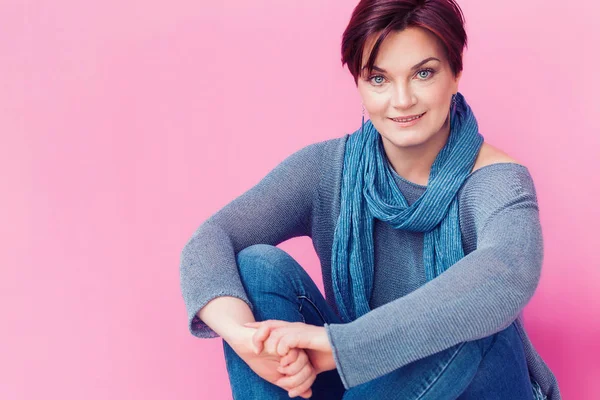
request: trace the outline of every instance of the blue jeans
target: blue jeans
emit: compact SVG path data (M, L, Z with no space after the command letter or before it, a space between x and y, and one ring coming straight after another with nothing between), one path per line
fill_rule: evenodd
M533 400L531 383L521 341L513 323L505 329L482 339L461 343L442 351L415 361L378 378L346 390L336 369L319 374L312 386L312 399L341 399L345 400L372 399L441 400ZM237 261L242 282L253 306L255 319L259 321L274 319L322 326L326 323L342 323L339 318L327 303L314 282L302 267L287 253L278 247L262 244L246 247L237 254ZM234 400L257 399L289 399L287 391L261 378L223 341L226 364Z

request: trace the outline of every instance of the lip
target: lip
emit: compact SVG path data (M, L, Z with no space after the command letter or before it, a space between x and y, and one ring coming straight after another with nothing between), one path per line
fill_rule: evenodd
M419 116L424 114L425 112L424 113L411 115L407 116L404 116L392 117L389 119L405 119Z

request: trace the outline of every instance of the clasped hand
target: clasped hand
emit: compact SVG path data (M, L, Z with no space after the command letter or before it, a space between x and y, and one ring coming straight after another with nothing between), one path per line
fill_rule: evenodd
M252 369L265 379L288 391L290 397L300 396L308 399L312 395L311 386L319 373L336 368L332 353L332 349L324 327L316 326L298 322L291 322L276 320L266 320L268 321L255 322L244 324L245 327L252 328L253 332L251 342L255 356L263 358L262 362L244 359ZM275 374L271 371L265 371L266 361L271 368L276 365L275 360L279 360Z

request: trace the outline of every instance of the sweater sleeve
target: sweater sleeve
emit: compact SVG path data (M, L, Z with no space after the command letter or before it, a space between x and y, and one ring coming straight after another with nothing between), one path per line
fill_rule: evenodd
M514 321L533 295L540 279L543 256L543 243L536 194L533 182L526 167L512 163L501 163L488 166L474 172L465 182L459 194L460 224L473 224L477 247L439 276L410 293L377 308L347 324L324 324L332 348L337 369L346 390L384 375L407 364L446 349L462 342L476 340L493 334L507 327Z
M180 255L180 285L187 312L188 328L191 334L200 338L218 338L218 334L197 317L198 311L214 298L221 296L232 296L243 300L253 309L241 282L237 266L236 256L239 251L254 244L267 244L276 245L291 238L301 236L310 236L311 227L313 194L317 189L322 155L328 141L311 144L297 151L286 158L255 185L225 206L201 224L185 245Z

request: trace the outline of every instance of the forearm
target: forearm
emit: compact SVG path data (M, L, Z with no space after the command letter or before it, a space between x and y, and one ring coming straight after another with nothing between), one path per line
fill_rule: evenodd
M254 322L255 318L249 306L242 300L238 298L230 296L220 296L207 303L196 315L227 342L230 343L243 327L243 324L247 322Z
M410 363L446 349L459 343L486 337L507 327L515 320L533 295L539 280L542 258L539 228L533 228L524 235L519 235L519 225L527 222L505 223L507 234L512 230L514 241L509 248L500 244L483 246L464 257L439 276L406 295L381 306L347 324L325 324L329 336L340 375L346 389L350 388L381 376ZM526 216L522 213L522 220L526 222Z

